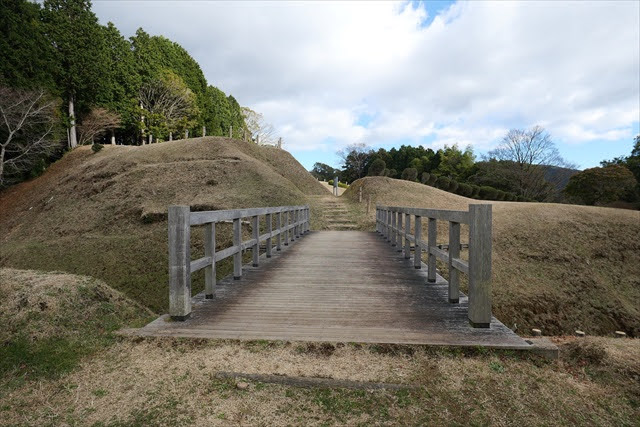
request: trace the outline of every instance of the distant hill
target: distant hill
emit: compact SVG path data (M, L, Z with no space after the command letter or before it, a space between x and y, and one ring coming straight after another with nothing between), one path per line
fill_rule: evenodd
M554 166L545 166L545 179L549 182L553 184L561 192L567 185L570 178L581 170L575 169L558 167Z
M162 311L168 305L167 245L166 214L168 206L174 204L190 205L193 210L205 210L301 204L306 203L308 195L326 195L327 191L287 151L223 137L206 137L141 146L107 146L95 155L89 147L81 147L70 152L52 166L40 177L17 185L0 192L0 266L28 269L53 270L95 277L155 311ZM219 239L231 238L226 226L220 228ZM192 250L203 250L199 245Z

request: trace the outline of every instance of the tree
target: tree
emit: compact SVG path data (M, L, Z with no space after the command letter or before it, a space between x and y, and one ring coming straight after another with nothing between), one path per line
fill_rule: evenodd
M40 19L40 5L23 0L2 0L0 18L0 52L2 52L2 61L0 61L0 84L5 86L32 89L44 88L55 94L56 85L53 78L55 49L47 40L45 29Z
M24 173L29 171L38 162L45 159L61 146L55 132L58 121L55 114L59 104L54 100L48 98L44 90L29 91L4 87L0 87L0 113L2 122L0 129L0 186L4 185L20 178Z
M348 182L352 182L364 176L369 164L372 160L373 152L365 143L354 143L337 152L338 155L341 159L341 163L343 167L343 178Z
M414 168L407 168L403 170L401 177L404 180L413 181L415 182L418 174L416 169Z
M95 138L99 137L108 131L119 127L121 122L120 116L116 113L112 112L100 107L99 107L92 110L88 115L83 118L82 122L78 127L78 145L84 145L95 142Z
M368 171L368 175L371 176L382 176L386 168L386 164L383 159L377 158L370 164Z
M571 177L567 186L564 191L568 196L573 197L579 201L588 205L602 205L626 198L633 194L638 183L629 169L624 166L616 165L609 165L611 166L590 168L576 174Z
M463 152L456 144L455 144L450 147L445 145L444 149L440 150L440 162L435 171L437 174L447 176L455 180L465 180L470 174L474 165L475 157L471 146L467 146Z
M507 175L504 178L512 182L518 195L543 201L549 199L556 189L545 180L545 166L572 167L560 155L549 134L541 126L535 126L528 130L512 129L507 133L498 147L488 153L488 157L502 162L506 166L505 171Z
M310 172L313 176L324 181L328 181L338 176L340 180L340 170L334 168L324 163L316 162L313 167L313 168Z
M247 107L242 107L242 112L246 126L252 137L255 141L261 144L266 144L273 145L277 143L277 138L275 134L275 130L272 124L265 122L263 115Z
M76 129L77 111L82 111L86 109L94 102L96 97L105 81L104 77L106 73L106 51L102 32L96 17L91 11L91 2L87 0L45 0L43 14L45 29L50 45L54 47L55 53L55 81L68 105L69 133L69 142L72 149L77 145Z
M152 80L142 86L139 95L139 102L144 112L146 129L157 138L166 136L169 132L173 132L189 128L193 123L193 119L198 113L195 96L179 76L166 69L162 76Z

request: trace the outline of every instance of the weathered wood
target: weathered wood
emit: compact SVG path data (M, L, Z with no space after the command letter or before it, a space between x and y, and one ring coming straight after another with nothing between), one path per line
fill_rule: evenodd
M205 257L212 258L205 270L205 297L208 299L214 299L214 294L216 282L215 253L216 237L216 232L215 223L209 223L205 225L204 234Z
M432 255L436 258L438 258L447 263L449 262L449 256L447 252L438 248L434 246L429 246L429 251L430 255Z
M397 231L396 227L397 219L397 214L394 210L391 213L391 247L395 247L397 243Z
M422 249L420 244L421 236L421 216L417 215L415 216L414 231L415 240L414 261L414 269L420 269L422 264L421 259L421 255Z
M283 213L285 220L284 243L285 247L289 245L290 235L290 230L289 226L290 222L290 216L289 211L285 211L281 213Z
M469 274L469 268L467 263L462 260L457 258L452 258L451 261L452 267L466 274Z
M272 228L272 221L273 223L272 214L271 213L265 215L267 233L269 236L266 240L266 256L267 258L271 258L272 254L272 238L271 236L273 231Z
M253 266L256 267L259 265L259 243L260 239L259 230L259 216L252 216L252 232L253 238L256 242L252 246Z
M411 253L410 241L408 237L410 233L411 221L411 215L409 214L404 214L405 218L404 241L404 257L405 259L409 259L411 255L410 253Z
M233 245L238 248L242 245L241 227L240 218L235 218L233 221ZM239 250L233 254L234 268L234 279L239 280L242 275L242 254Z
M378 205L378 209L389 210L393 210L397 212L407 213L423 217L435 218L436 219L450 221L467 224L469 223L469 212L463 211L428 209L404 207L386 206Z
M397 251L402 253L403 249L403 238L404 234L403 225L403 214L398 212L397 217L397 227L398 231L396 235L397 235Z
M468 314L471 325L475 327L489 328L491 320L491 281L492 227L492 205L486 204L469 204L470 211L469 260L469 309Z
M276 229L279 231L276 237L276 249L277 251L281 251L282 235L281 229L282 225L282 212L278 212L277 214L276 212Z
M373 233L353 231L327 231L311 233L299 242L273 254L271 259L261 258L260 267L245 266L241 282L231 278L218 280L215 300L205 300L203 294L195 296L192 317L185 322L170 322L160 319L143 329L140 333L158 336L234 339L257 339L443 345L485 346L497 348L530 349L530 345L493 318L490 329L469 328L467 298L461 295L459 304L448 304L448 284L440 276L434 285L424 286L428 272L411 268L413 261L404 259L403 255L392 250ZM346 248L337 252L335 247Z
M459 271L453 267L453 258L459 258L460 254L460 223L450 222L449 225L449 247L448 260L449 280L448 278L449 286L449 303L459 303Z
M184 320L190 316L191 312L190 245L190 228L189 224L190 208L187 206L170 206L168 212L169 273L170 303L170 313L171 317L177 320Z
M430 217L428 221L428 261L428 282L433 283L435 282L436 274L436 258L435 254L431 250L431 248L435 247L437 242L437 218Z
M227 220L233 220L241 217L245 218L257 215L261 216L270 213L275 213L289 211L298 208L303 208L303 206L283 206L279 207L254 208L242 209L211 211L192 212L190 222L191 225L202 225L209 222L219 222Z

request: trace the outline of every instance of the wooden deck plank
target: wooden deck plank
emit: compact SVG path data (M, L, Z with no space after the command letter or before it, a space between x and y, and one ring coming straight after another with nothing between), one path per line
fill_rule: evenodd
M246 267L241 280L225 279L217 283L214 300L205 300L202 294L194 297L192 317L184 322L169 322L166 315L137 331L140 335L230 339L253 339L412 344L467 346L483 346L526 350L531 346L493 317L490 329L475 329L469 326L467 317L468 299L461 293L459 304L449 304L447 283L439 275L436 284L427 283L426 266L415 270L412 259L407 259L384 239L375 233L355 231L320 231L310 233L267 259L261 259L261 267Z

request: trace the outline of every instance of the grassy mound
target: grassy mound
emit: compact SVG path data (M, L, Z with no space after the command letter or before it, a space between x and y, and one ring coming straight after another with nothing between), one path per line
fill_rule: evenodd
M227 138L207 137L137 147L127 146L108 146L94 155L88 146L75 149L55 164L41 177L10 188L0 193L0 244L3 249L0 255L0 266L51 271L57 270L96 277L156 311L163 311L168 304L167 243L166 207L173 204L191 205L192 210L205 210L300 204L306 203L308 195L326 195L326 191L287 151ZM226 234L223 228L220 235L222 244Z
M150 313L103 283L91 278L60 273L47 273L29 270L0 269L0 374L4 381L11 381L55 376L73 369L81 358L103 348L113 340L112 332L127 324L148 320Z
M542 328L545 334L566 334L580 328L592 334L610 335L614 330L623 330L633 336L640 336L640 307L637 303L640 299L640 212L619 209L539 203L492 202L494 219L493 290L493 304L495 316L510 326L516 325L524 334L534 327ZM369 177L355 182L344 195L357 202L359 187L363 188L364 199L371 195L372 204L467 210L470 203L483 203L421 184L381 177ZM438 243L448 243L446 223L439 224ZM367 218L371 228L375 219L375 208Z

